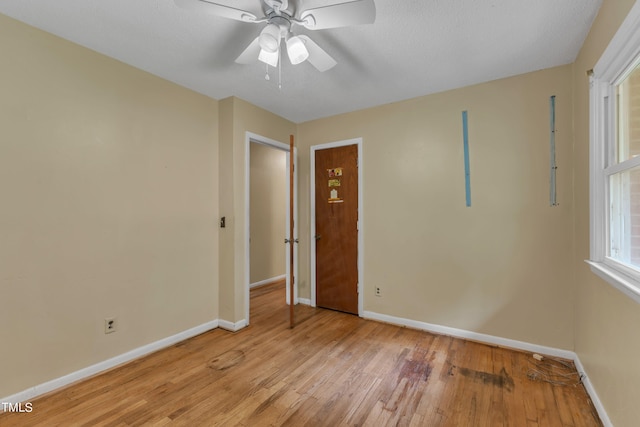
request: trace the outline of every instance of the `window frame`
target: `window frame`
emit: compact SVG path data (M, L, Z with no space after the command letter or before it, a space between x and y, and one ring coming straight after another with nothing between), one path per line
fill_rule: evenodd
M611 175L640 166L640 155L616 164L616 134L617 130L616 111L616 86L624 80L640 60L640 2L636 2L594 68L590 76L590 245L590 259L585 261L590 265L592 271L620 291L640 304L640 270L626 265L608 256L610 240L609 195L609 180Z

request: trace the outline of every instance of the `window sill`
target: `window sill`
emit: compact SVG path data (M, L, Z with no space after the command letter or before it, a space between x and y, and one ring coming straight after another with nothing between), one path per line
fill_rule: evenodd
M615 269L608 265L602 262L593 261L589 260L585 260L586 263L590 265L591 271L603 279L615 288L622 292L636 302L640 304L640 282L636 279Z

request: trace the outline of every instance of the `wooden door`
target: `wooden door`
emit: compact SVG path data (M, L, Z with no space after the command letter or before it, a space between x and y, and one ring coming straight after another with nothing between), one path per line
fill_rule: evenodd
M315 151L315 176L316 242L316 302L317 306L354 314L358 314L358 270L357 266L358 244L358 153L357 144Z

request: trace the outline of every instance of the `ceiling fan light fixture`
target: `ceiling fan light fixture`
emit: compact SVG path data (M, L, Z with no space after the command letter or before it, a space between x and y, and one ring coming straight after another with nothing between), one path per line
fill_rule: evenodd
M301 63L305 61L309 56L309 52L301 38L297 36L293 36L288 38L286 42L287 48L287 53L289 58L292 65L296 65Z
M273 24L268 24L261 32L259 38L259 42L261 49L269 53L277 53L280 42L280 29L277 25Z
M261 62L265 63L273 67L277 67L278 63L279 55L278 49L274 52L269 52L263 49L261 49L258 58Z

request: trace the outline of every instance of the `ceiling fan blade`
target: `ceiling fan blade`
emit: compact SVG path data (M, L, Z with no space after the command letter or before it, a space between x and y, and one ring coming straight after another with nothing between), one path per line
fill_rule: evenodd
M174 0L177 5L182 8L210 14L217 16L244 22L253 22L257 21L257 16L250 12L215 3L207 0Z
M235 62L239 64L250 64L256 61L260 53L261 49L259 42L259 37L256 37L242 53L238 57Z
M303 10L300 16L300 20L305 27L312 30L316 30L364 24L370 24L375 22L376 14L376 8L373 0L355 0L318 8Z
M299 35L298 37L303 41L309 53L308 62L321 72L326 71L334 67L337 63L331 56L306 35Z

